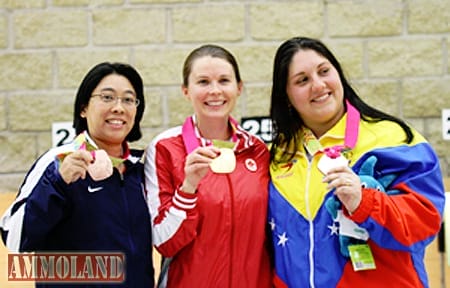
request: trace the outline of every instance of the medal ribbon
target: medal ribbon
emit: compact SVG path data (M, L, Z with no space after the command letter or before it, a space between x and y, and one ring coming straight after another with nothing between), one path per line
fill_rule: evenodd
M202 141L203 138L200 136L194 124L194 117L192 116L187 118L182 127L182 136L185 147L187 154L188 154L194 150L201 145ZM237 125L237 124L236 120L229 116L229 120L232 125L234 130ZM233 133L232 140L232 142L236 142L238 139L236 133ZM212 142L207 140L206 139L205 144L212 144Z
M95 160L95 150L99 150L96 146L92 144L90 139L88 135L87 136L85 131L84 133L80 133L73 141L75 150L85 150L90 151ZM128 158L129 154L129 150L127 148L126 151L123 157L124 158L121 158L109 156L113 166L117 168ZM60 164L64 159L64 158L72 152L67 152L65 153L61 153L56 156Z
M318 139L314 135L310 129L305 127L303 129L304 145L306 149L310 155L314 155L320 151L325 153L329 157L334 159L340 156L342 150L347 149L353 149L356 144L359 132L359 127L360 115L359 111L350 104L348 100L346 100L347 110L347 115L345 132L344 145L337 145L330 147L323 148Z

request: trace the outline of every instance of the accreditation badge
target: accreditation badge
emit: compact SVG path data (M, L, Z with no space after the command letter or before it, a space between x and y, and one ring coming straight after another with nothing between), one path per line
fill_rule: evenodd
M375 261L369 245L367 244L358 244L356 245L349 245L348 247L352 264L354 271L369 270L377 269L376 268Z

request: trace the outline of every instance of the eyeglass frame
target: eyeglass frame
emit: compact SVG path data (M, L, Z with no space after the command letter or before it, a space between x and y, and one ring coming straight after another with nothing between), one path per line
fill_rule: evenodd
M138 107L140 103L140 99L131 97L120 97L116 95L105 95L104 91L100 93L96 93L91 95L91 99L93 97L99 97L102 103L107 104L117 104L120 99L120 103L124 105L124 107L133 107L137 108ZM126 101L122 100L127 98L131 98L134 100L134 104L125 102ZM109 97L109 96L112 97L111 101L105 101L104 97L106 96Z

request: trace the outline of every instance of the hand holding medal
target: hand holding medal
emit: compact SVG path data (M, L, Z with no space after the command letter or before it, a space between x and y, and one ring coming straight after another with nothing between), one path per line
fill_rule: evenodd
M317 164L318 169L326 176L321 181L328 184L327 189L336 189L335 194L346 208L349 214L356 210L360 203L362 198L361 191L361 183L359 178L349 166L351 151L355 146L357 141L359 128L359 122L360 116L358 111L347 101L347 113L346 126L344 140L344 145L340 145L323 148L320 142L308 127L303 127L304 146L310 155L315 155L318 153L323 153Z
M348 166L349 160L342 155L341 152L341 148L339 147L332 147L328 148L324 148L324 154L320 159L318 163L318 169L325 175L333 168L338 167L345 166L343 167Z
M318 166L320 170L325 176L322 181L328 183L327 190L335 189L334 193L345 207L349 213L353 213L359 205L362 199L360 178L353 171L348 165L348 160L343 155L335 156L334 158L329 155L324 154L319 161Z
M86 135L82 133L74 139L74 143L75 151L66 152L57 155L56 158L59 163L59 171L64 181L68 184L74 182L80 178L85 179L86 173L87 171L94 181L99 181L110 177L113 173L113 167L117 167L125 160L120 158L110 157L105 150L99 149L91 144L86 140Z
M230 147L226 146L225 141L213 141L213 145L196 147L192 152L187 155L184 168L185 178L181 186L181 190L187 193L195 193L198 184L201 180L208 172L210 170L215 173L231 173L235 168L236 162L234 152Z

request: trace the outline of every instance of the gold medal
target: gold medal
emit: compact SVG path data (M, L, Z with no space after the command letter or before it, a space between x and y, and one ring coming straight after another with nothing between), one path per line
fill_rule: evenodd
M220 148L220 155L211 161L210 166L211 170L215 173L229 173L233 172L236 166L236 160L235 155L233 150L229 148Z

